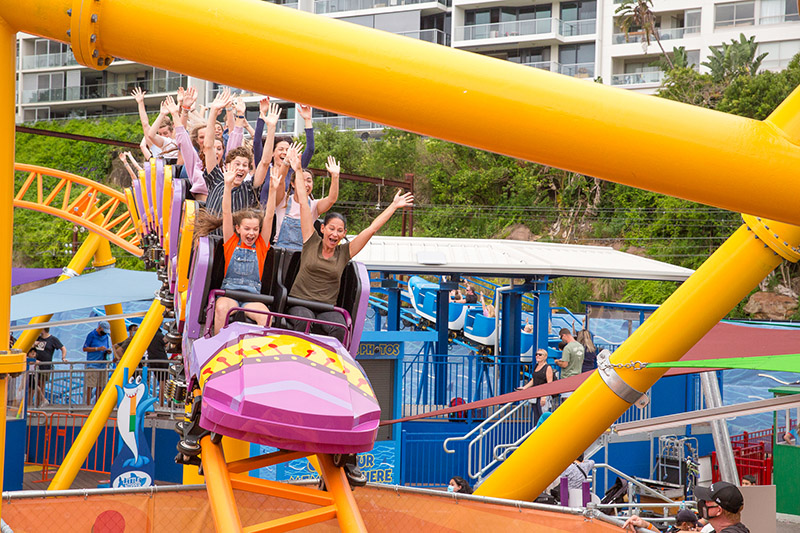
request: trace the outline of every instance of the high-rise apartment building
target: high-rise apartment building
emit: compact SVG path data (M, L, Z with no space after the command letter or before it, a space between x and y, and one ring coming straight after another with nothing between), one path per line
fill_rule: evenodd
M301 0L297 2L281 2L286 8L299 9L357 24L571 76L644 92L654 92L662 80L662 71L651 64L659 58L660 50L655 42L643 47L644 33L634 28L626 35L621 31L616 11L622 0L525 1L521 0ZM18 75L17 120L21 122L136 113L136 105L129 91L138 86L147 91L146 102L148 110L156 110L160 101L181 86L197 86L201 102L209 102L220 88L216 84L120 59L100 73L77 64L67 45L25 34L18 35ZM686 49L690 62L699 65L710 53L710 49L743 35L756 37L760 52L769 52L761 68L781 70L800 49L800 21L797 0L749 0L732 2L711 0L654 0L653 11L656 15L661 43L668 53L680 45ZM381 129L378 124L315 110L314 122L367 133ZM285 112L278 129L282 132L298 132L303 124L296 124L294 104L282 101ZM241 92L248 104L248 119L256 120L259 95Z

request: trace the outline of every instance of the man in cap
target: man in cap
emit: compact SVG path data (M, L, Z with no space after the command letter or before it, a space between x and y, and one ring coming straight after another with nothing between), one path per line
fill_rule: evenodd
M107 321L100 321L96 329L89 332L86 339L82 350L87 353L86 361L105 361L111 353L110 327ZM90 363L86 365L85 379L86 399L87 406L92 403L91 389L95 389L96 398L98 398L106 382L108 367L105 363Z
M693 493L698 501L698 510L701 517L708 521L713 527L716 533L749 533L749 529L741 522L741 511L745 505L742 494L738 487L730 483L721 481L713 484L709 487L696 486Z
M676 533L682 531L695 531L698 524L698 519L696 515L692 510L686 509L682 509L676 514L675 521L675 525L668 530L668 533Z

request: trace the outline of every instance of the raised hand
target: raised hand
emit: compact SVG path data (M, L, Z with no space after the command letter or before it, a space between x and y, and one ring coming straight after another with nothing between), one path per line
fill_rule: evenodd
M246 104L241 98L237 97L232 100L236 115L239 116L244 115L246 111Z
M127 161L125 152L120 152L118 155L118 157L123 163L127 165Z
M162 110L165 106L169 113L176 117L178 116L180 108L180 104L176 102L171 96L167 96L162 104Z
M184 93L183 98L182 107L186 109L191 109L194 105L197 99L197 90L193 87L189 87Z
M161 102L160 107L160 114L163 115L167 115L169 112L169 108L165 99Z
M217 94L210 106L211 110L217 113L219 113L221 109L226 108L230 104L232 99L229 87L225 87L222 91Z
M134 87L136 88L132 89L131 94L134 98L135 100L138 104L142 104L145 96L146 92L141 89L140 87Z
M262 120L266 120L266 118L270 108L270 97L264 97L259 102L259 115Z
M233 186L236 173L234 169L227 165L223 164L222 166L224 181L224 186L227 188L232 188Z
M332 178L338 178L340 173L340 165L332 155L327 157L326 169Z
M290 164L297 174L302 170L301 157L300 155L303 151L303 146L300 142L295 141L290 147L286 157L289 160Z
M297 111L301 118L305 120L311 120L312 116L312 110L311 106L303 104L298 104L298 108Z
M264 119L265 123L269 126L276 127L279 119L281 110L277 103L273 103L268 105L268 111L266 116Z
M285 175L280 172L275 171L270 174L270 184L269 182L270 191L277 191L283 186L284 180Z
M182 86L178 88L177 92L176 101L179 107L181 105L184 97L185 90Z
M407 193L403 194L402 190L398 190L393 200L392 205L396 208L401 208L413 206L414 197L411 193Z

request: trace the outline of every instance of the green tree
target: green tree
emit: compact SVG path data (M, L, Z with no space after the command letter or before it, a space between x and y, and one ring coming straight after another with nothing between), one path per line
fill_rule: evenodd
M800 84L800 53L792 59L786 69L780 72L774 72L766 71L753 76L739 76L727 87L717 107L718 110L760 120L766 118Z
M758 45L755 41L755 36L747 38L741 33L738 41L732 38L731 43L722 43L721 47L712 47L708 61L700 63L708 68L714 81L726 86L739 76L751 76L757 73L763 60L769 53L763 53L757 56Z
M615 14L620 16L619 23L619 27L626 36L627 41L630 32L635 29L641 29L644 33L644 48L650 45L653 38L661 51L662 56L669 66L670 70L675 68L671 59L667 54L663 47L660 39L658 27L656 25L656 16L651 8L653 4L652 0L623 0L621 4L615 9Z

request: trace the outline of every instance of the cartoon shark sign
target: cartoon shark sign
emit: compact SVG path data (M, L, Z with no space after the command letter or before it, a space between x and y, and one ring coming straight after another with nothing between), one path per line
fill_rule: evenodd
M126 367L123 376L123 387L117 386L118 397L117 408L117 423L119 438L118 448L111 470L111 487L116 488L146 487L153 485L154 471L154 463L145 438L143 425L146 411L152 411L157 398L150 398L147 384L147 369L144 369L141 376L130 376Z

